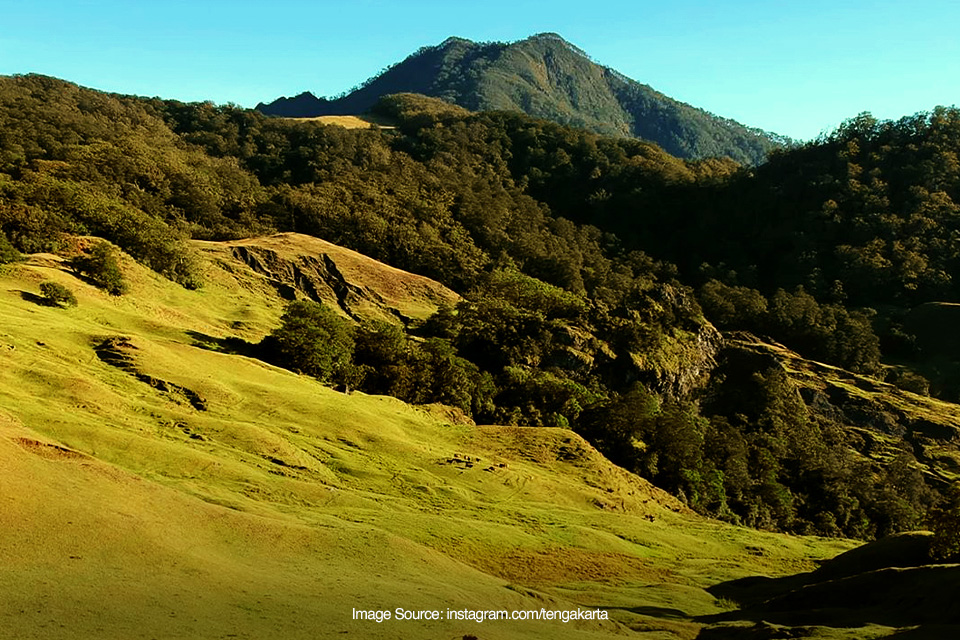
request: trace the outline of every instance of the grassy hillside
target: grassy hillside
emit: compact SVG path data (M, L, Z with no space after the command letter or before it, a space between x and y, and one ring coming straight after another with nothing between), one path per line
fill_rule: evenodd
M282 98L256 107L265 114L294 117L367 113L382 96L399 93L416 93L439 98L474 111L501 110L514 111L607 135L638 138L658 144L669 153L682 158L728 157L745 164L759 164L771 150L784 146L782 138L712 114L673 99L590 59L587 54L555 34L545 32L514 43L479 43L453 37L434 47L425 47L345 95L332 99L317 98L307 92L293 98Z
M296 120L317 122L323 124L331 124L341 126L348 129L364 129L374 127L392 128L392 124L388 121L369 114L362 115L327 115L311 117L295 118Z
M308 298L331 306L347 317L406 323L415 320L425 320L442 306L455 304L461 299L458 294L434 280L397 269L356 252L320 239L293 233L284 233L226 243L199 242L195 245L208 256L227 268L236 269L240 261L285 299Z
M391 398L335 392L308 378L211 347L230 335L256 341L277 322L283 302L265 279L208 243L200 246L206 287L188 292L124 257L121 264L132 291L123 297L110 297L68 273L59 257L40 253L0 271L0 499L4 526L18 533L1 541L0 637L41 638L386 637L589 638L649 631L644 637L693 638L700 626L693 618L728 608L704 590L713 584L755 573L777 575L812 567L811 561L850 547L849 543L757 532L702 519L647 482L613 466L570 430L472 426L452 421L440 410L411 407ZM352 608L565 609L602 606L612 617L607 623L518 622L364 622L352 620ZM79 306L62 310L36 303L41 281L56 281L75 291Z
M339 315L326 316L340 338L325 370L293 340L254 345L264 333L230 339L196 336L208 345L259 357L353 387L422 404L443 401L482 423L568 428L585 437L609 459L673 493L698 512L761 528L867 539L921 526L946 489L943 477L920 472L928 454L913 432L954 433L936 420L914 426L872 401L821 412L835 402L802 387L770 358L748 359L730 371L716 363L726 341L713 325L771 336L804 357L868 376L891 383L950 401L955 361L916 363L918 341L904 304L948 300L954 246L939 240L953 225L951 145L955 146L956 110L941 110L893 124L857 119L834 135L744 172L731 160L684 161L638 139L604 137L513 112L472 113L435 98L397 94L378 105L396 129L355 129L267 117L245 109L108 95L42 76L0 78L0 261L47 250L88 263L99 245L74 240L78 233L105 237L150 269L190 288L205 286L197 240L229 243L212 250L218 260L239 258L270 292L330 302L351 319L377 310L388 325L362 325L352 340ZM364 288L324 249L312 257L243 241L277 231L306 233L440 282L464 298L420 296L411 308L399 306L417 286ZM849 439L850 429L883 433L883 456L859 454L875 438ZM427 321L422 320L441 301L456 303ZM938 453L938 469L949 469L949 445ZM189 402L200 402L181 386L166 386ZM103 353L126 343L103 340Z

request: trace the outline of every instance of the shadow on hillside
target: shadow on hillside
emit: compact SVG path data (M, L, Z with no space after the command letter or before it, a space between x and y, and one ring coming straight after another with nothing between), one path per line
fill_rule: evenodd
M18 293L23 300L29 302L42 306L56 306L51 304L49 300L39 295L29 292L21 290L11 290L14 292Z
M861 546L826 562L815 571L781 578L749 577L715 585L708 590L713 596L735 601L741 605L741 610L697 618L698 622L708 625L697 638L701 640L742 639L767 639L808 637L807 627L856 628L871 624L900 628L892 637L913 640L932 638L960 637L955 633L960 627L960 603L955 594L960 592L960 565L929 564L929 532L916 532L889 537Z
M260 359L260 347L258 343L251 343L235 336L231 336L224 338L220 338L189 329L185 334L193 340L193 345L205 349L218 352Z
M830 625L816 625L793 627L761 622L752 623L730 624L706 627L696 636L696 640L785 640L803 638L822 640L829 638L839 638L848 639L856 637L872 638L876 640L946 640L960 637L960 626L948 625L925 625L893 630L886 635L876 635L884 632L875 628L858 634L858 628L845 628L834 631ZM850 635L851 630L858 635Z
M956 638L960 637L960 625L926 625L922 626L901 630L887 637L890 639L901 640L942 640L948 638Z

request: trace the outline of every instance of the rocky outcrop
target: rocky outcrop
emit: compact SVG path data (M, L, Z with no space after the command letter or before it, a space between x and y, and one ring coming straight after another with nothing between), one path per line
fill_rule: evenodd
M662 397L679 398L689 397L706 385L717 363L716 357L724 341L720 332L708 322L703 322L695 331L676 331L662 340L659 347L644 354L630 354L630 365L637 373L638 380Z
M364 291L361 287L348 283L333 261L326 253L318 257L311 255L300 255L291 260L280 256L276 251L262 247L252 246L233 246L232 255L266 278L284 299L291 300L296 299L299 294L318 302L332 299L336 300L337 304L347 315L354 316L352 310L366 294L378 302L382 302L382 298L372 291Z

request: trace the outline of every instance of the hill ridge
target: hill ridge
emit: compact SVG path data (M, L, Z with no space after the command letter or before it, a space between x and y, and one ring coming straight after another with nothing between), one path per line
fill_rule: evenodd
M345 94L332 98L317 98L308 92L259 104L255 108L268 115L291 117L312 117L326 115L353 115L370 110L382 96L400 93L417 93L442 99L474 111L512 110L605 134L621 137L635 137L657 143L671 154L684 158L726 156L745 164L760 164L768 152L789 142L787 138L750 127L674 99L590 58L589 54L554 32L543 32L515 42L476 42L453 35L437 45L423 47Z

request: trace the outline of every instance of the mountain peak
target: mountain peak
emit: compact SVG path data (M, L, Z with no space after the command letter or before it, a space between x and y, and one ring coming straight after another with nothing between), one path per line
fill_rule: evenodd
M533 35L526 39L512 44L516 45L526 43L549 45L552 44L558 44L578 55L591 60L590 56L582 49L573 44L555 32L544 32Z
M543 32L541 33L535 34L526 39L529 41L559 41L568 44L570 43L557 33L553 32Z
M709 113L670 98L611 69L595 63L587 53L554 32L542 32L512 43L492 42L478 43L455 35L434 46L422 48L347 95L334 99L282 99L257 108L269 115L286 116L353 115L369 111L385 94L416 93L438 98L471 110L502 110L517 111L606 135L639 138L657 143L672 155L684 158L727 156L747 165L762 162L768 151L781 145L781 140L767 133Z
M476 43L471 40L457 36L451 36L447 38L436 47L438 49L442 49L447 48L454 45L475 45Z

